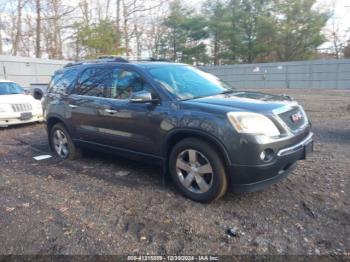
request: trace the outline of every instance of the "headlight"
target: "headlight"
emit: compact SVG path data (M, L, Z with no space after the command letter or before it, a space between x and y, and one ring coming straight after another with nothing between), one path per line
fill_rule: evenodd
M6 104L0 104L0 113L5 113L10 111L10 106Z
M281 134L273 122L268 118L262 114L246 112L229 112L227 115L229 120L234 127L239 133L260 134L268 136L277 136Z

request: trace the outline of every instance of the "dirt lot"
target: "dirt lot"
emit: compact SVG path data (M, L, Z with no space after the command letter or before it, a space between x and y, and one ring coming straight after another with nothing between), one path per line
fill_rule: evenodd
M90 152L81 160L72 162L55 158L39 161L33 160L34 156L49 153L48 143L43 125L38 124L15 127L0 130L0 254L194 254L349 254L350 248L350 91L304 90L273 90L274 93L286 93L293 96L303 104L312 121L315 134L315 152L307 161L301 162L296 170L286 179L261 192L242 194L228 194L219 201L207 205L195 203L180 196L171 185L163 185L158 168L149 164L137 162L103 154ZM235 228L239 234L232 238L225 233L228 228Z

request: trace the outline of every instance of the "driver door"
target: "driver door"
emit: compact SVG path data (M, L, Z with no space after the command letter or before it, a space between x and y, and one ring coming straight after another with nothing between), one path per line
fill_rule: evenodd
M130 98L133 93L144 91L150 91L154 97L152 98L158 98L150 84L138 73L130 69L116 68L110 79L105 84L105 98L100 101L103 111L103 115L100 122L103 126L98 130L103 135L108 146L149 154L156 154L159 150L159 141L162 108L161 104L147 103L131 103Z

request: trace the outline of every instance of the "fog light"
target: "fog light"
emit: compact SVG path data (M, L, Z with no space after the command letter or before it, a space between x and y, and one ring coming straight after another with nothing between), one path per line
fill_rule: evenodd
M273 159L274 153L275 152L271 149L265 149L265 150L261 152L260 156L261 160L265 161L266 162L267 162Z

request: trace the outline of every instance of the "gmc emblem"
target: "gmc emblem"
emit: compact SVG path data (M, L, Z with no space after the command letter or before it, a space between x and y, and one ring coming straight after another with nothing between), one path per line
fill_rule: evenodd
M303 116L301 112L297 112L299 113L296 113L292 115L291 116L292 123L293 121L294 123L300 121L303 117Z

